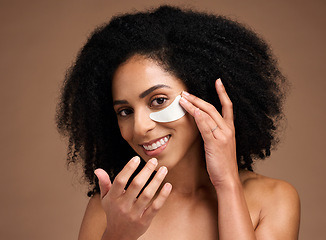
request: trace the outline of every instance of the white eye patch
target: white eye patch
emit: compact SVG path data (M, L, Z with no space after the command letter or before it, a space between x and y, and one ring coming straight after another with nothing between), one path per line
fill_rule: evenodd
M151 119L157 122L171 122L179 119L184 116L186 112L181 106L179 103L181 97L179 94L175 99L169 106L164 109L160 111L151 113L149 116Z

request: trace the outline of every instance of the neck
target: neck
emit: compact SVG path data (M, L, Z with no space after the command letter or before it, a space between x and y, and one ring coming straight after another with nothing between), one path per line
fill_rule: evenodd
M171 169L169 169L169 172L164 181L172 184L173 188L172 195L183 195L189 197L195 197L200 195L197 193L204 192L215 190L212 185L208 174L206 168L205 158L203 150L202 145L197 143L187 155L175 166Z

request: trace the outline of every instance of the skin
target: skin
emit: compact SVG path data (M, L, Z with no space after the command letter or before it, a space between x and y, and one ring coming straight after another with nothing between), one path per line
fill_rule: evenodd
M129 239L237 239L297 239L300 219L300 204L297 192L291 185L283 181L269 178L247 171L238 171L236 159L235 132L233 121L233 111L232 104L220 80L216 80L216 90L222 105L222 115L210 104L186 92L186 88L182 81L165 71L155 62L140 56L134 56L118 68L113 79L112 92L121 135L129 144L147 163L141 172L134 179L128 189L124 190L125 185L139 163L139 157L132 158L112 183L106 172L100 168L95 171L100 183L101 195L96 195L91 198L87 207L78 239ZM176 121L168 123L158 123L151 120L148 115L153 111L158 111L169 105L180 92L182 96L180 103L187 112L185 116ZM166 136L170 136L166 145L154 151L145 151L143 145ZM147 187L138 195L154 169L158 171Z

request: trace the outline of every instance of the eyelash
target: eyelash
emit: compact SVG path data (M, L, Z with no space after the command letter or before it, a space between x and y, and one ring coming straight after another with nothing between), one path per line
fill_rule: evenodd
M130 114L132 114L130 113L128 114L127 112L124 116L123 113L124 112L129 110L131 112L133 111L130 109L121 109L123 110L119 110L117 113L118 116L121 117L126 117Z
M151 108L156 107L160 108L161 106L165 104L168 99L169 98L163 97L156 97L150 101L150 106ZM132 114L133 111L131 109L127 108L123 109L122 109L117 112L117 115L121 117L128 117L128 115ZM159 104L155 106L153 104L154 101L158 101L156 100L163 100L163 103ZM127 114L126 112L127 110ZM129 114L128 112L129 110Z
M160 105L166 104L164 103L168 100L167 99L166 97L155 97L151 102L150 106L153 107L153 102L159 100L163 100L163 103L157 105L160 107L162 106Z

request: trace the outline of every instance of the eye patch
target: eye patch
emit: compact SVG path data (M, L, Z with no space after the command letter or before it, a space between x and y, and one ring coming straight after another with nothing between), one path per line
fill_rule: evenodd
M175 121L179 119L184 116L186 112L181 106L179 103L181 97L179 94L175 99L169 106L164 109L160 111L151 113L149 116L153 121L160 122L170 122Z

